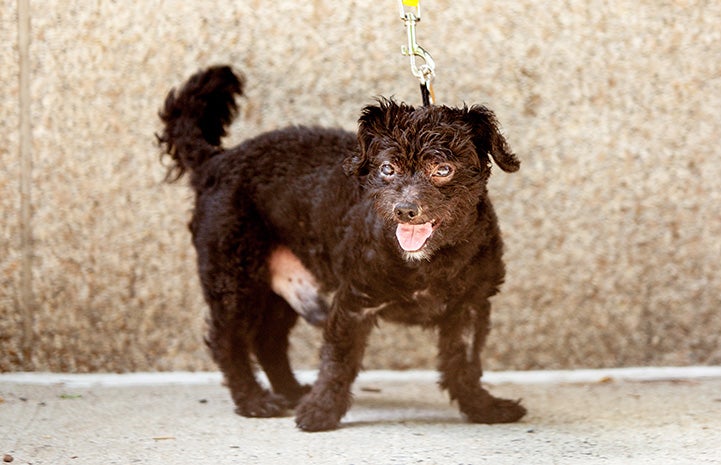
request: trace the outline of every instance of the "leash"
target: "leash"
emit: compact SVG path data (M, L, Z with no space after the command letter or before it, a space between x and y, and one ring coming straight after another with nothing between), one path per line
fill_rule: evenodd
M401 46L401 53L405 56L410 57L411 72L420 82L420 87L424 107L435 103L435 97L432 85L432 81L435 76L435 63L429 53L416 42L416 25L421 19L421 15L420 0L399 0L400 16L404 22L407 34L407 45ZM423 59L423 63L419 66L417 62L417 58Z

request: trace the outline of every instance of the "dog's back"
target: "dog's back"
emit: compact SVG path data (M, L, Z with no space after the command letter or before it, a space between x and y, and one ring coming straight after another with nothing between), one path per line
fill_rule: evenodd
M277 241L284 242L283 237L300 233L298 226L315 224L318 228L332 227L325 224L329 221L336 222L348 205L357 202L359 185L356 179L344 175L342 166L345 159L358 153L357 135L341 129L295 126L263 133L227 150L222 147L221 141L238 110L236 98L242 95L243 78L228 66L217 66L194 74L179 91L172 90L167 97L159 118L165 123L163 132L158 137L166 155L172 159L166 178L175 182L187 172L191 172L191 184L199 195L199 201L204 203L199 209L209 211L220 206L208 204L229 196L244 196L253 203L253 209L264 213L263 223L272 227L268 232L278 236ZM334 192L336 196L327 199L314 194L320 190Z

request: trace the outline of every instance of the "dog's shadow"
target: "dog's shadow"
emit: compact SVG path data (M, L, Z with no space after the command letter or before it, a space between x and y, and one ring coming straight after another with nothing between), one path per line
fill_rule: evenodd
M401 398L379 394L358 393L354 401L353 406L342 422L343 427L358 427L382 424L397 424L416 425L461 423L463 421L458 411L451 402Z

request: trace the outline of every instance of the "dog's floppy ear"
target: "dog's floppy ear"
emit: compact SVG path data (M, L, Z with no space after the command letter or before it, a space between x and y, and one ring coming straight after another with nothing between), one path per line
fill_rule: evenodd
M368 150L372 141L379 133L381 129L381 123L383 119L384 112L380 105L383 104L379 102L379 105L369 105L364 108L358 122L359 126L357 135L360 151L347 158L344 162L344 170L347 175L354 175L359 176L366 175L368 171Z
M493 112L484 106L479 105L475 105L470 108L464 108L464 112L463 118L466 123L471 125L473 132L473 140L479 157L485 157L490 155L498 166L506 172L516 172L520 167L520 162L516 156L511 150L506 140L500 131L498 122Z

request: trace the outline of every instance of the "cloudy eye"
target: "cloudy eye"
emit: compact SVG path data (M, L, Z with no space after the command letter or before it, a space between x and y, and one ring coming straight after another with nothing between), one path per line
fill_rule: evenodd
M390 177L394 175L395 173L395 169L390 163L386 162L382 164L381 163L380 169L379 169L382 176L386 177Z
M453 169L450 165L445 164L437 166L433 173L433 176L436 177L444 178L448 177L453 174Z

